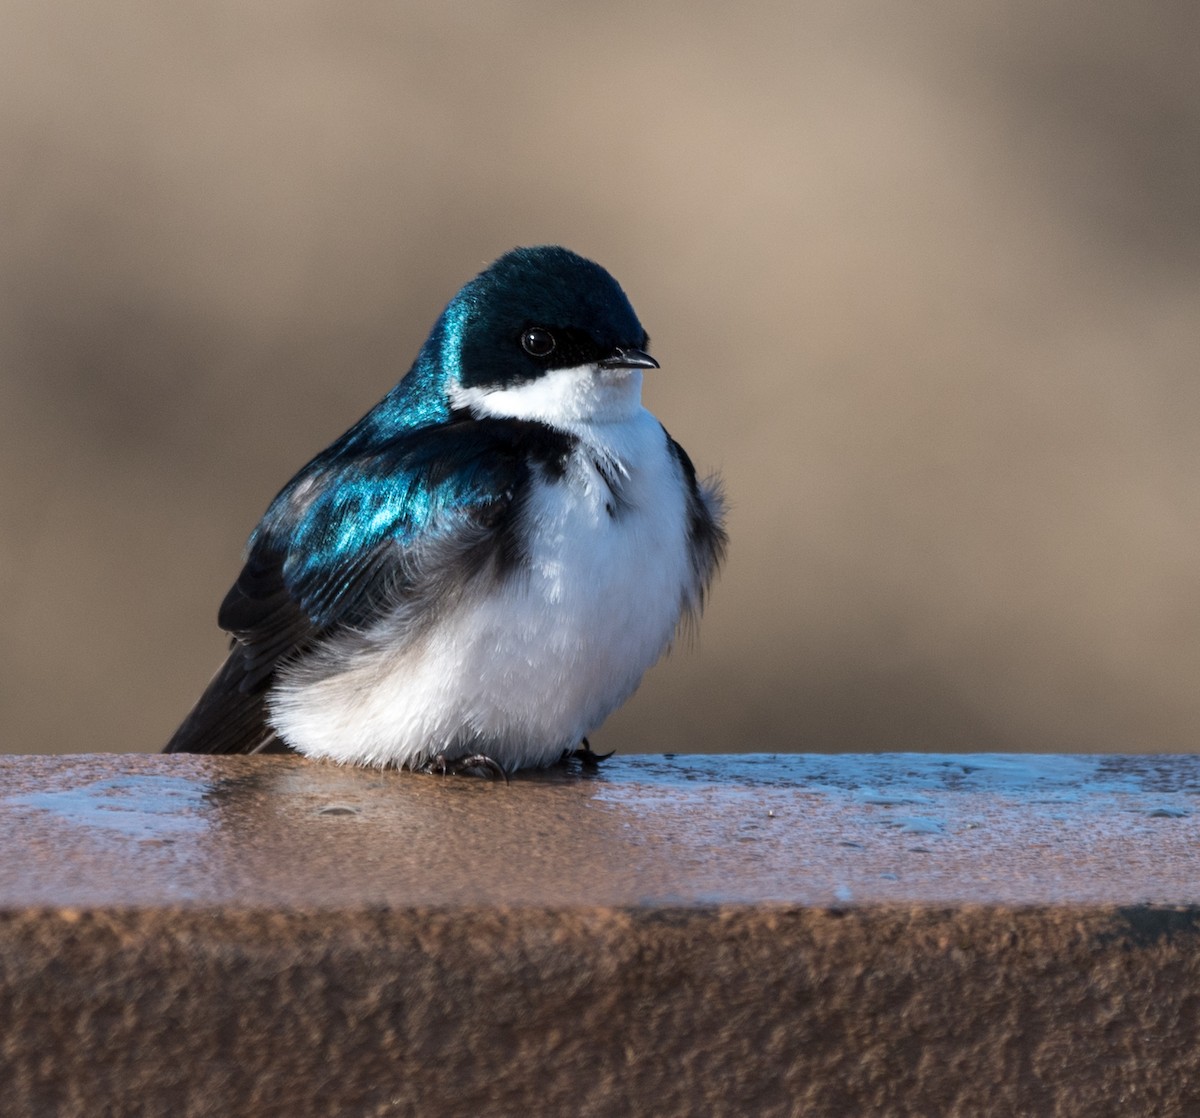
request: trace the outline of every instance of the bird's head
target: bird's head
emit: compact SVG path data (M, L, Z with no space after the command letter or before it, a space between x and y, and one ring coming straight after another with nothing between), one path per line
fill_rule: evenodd
M627 419L640 405L641 371L659 365L646 351L647 335L622 289L608 272L595 263L559 246L544 246L512 250L463 287L445 310L435 342L450 404L480 415L540 420L557 426Z

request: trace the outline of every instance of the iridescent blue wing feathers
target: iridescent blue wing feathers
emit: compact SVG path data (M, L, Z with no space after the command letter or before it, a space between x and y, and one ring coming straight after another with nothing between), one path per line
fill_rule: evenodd
M407 432L375 451L346 453L337 447L311 462L275 499L251 541L244 568L221 606L218 623L235 637L227 663L168 746L167 751L242 752L255 746L244 734L255 726L254 701L261 719L261 696L280 666L339 629L360 628L409 600L417 600L416 616L431 614L439 599L462 590L490 564L498 576L521 560L514 523L535 462L554 474L569 453L570 438L537 423L463 418L449 424Z

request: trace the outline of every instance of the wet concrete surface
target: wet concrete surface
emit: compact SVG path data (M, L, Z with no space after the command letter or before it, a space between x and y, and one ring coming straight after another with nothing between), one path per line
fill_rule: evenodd
M595 774L566 771L521 776L510 782L345 769L283 757L0 757L0 1114L17 1116L600 1115L1200 1115L1200 862L1196 845L1200 758L894 754L849 756L616 757Z
M76 757L0 757L0 905L437 905L441 904L588 905L779 903L814 905L897 903L1200 903L1200 862L1196 859L1200 758L1189 756L889 755L614 757L595 774L566 770L520 775L507 784L486 779L350 769L295 758L104 755Z

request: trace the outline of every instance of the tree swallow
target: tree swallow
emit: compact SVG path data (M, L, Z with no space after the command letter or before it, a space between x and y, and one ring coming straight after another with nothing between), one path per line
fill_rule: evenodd
M689 457L641 403L642 371L660 367L646 350L648 338L623 290L604 268L561 247L533 247L508 252L460 290L437 321L410 370L376 407L301 470L275 498L249 540L244 568L219 610L219 625L233 636L229 656L164 752L246 753L290 751L343 763L455 771L541 767L573 755L594 762L585 737L634 692L647 669L667 650L682 619L697 616L724 549L723 504L716 481L699 481Z

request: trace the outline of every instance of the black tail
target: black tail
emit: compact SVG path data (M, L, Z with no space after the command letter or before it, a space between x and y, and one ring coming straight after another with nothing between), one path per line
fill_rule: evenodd
M163 749L164 753L232 754L270 752L290 752L267 722L265 701L270 679L258 681L256 686L245 688L247 677L243 658L236 647L212 680L195 706Z

